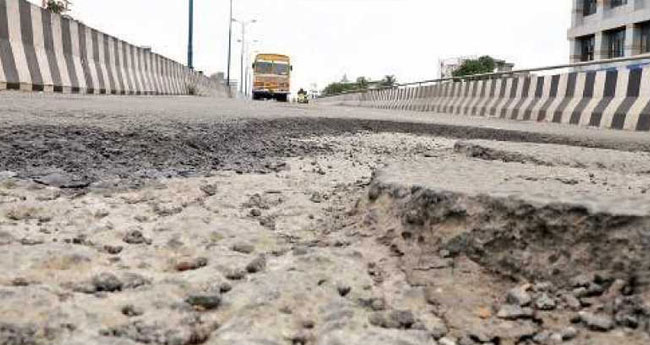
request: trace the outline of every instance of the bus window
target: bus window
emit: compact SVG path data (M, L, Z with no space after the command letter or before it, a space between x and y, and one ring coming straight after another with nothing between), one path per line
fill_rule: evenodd
M287 64L275 64L274 67L274 74L279 75L288 75L289 73L289 65Z
M273 64L269 62L256 62L255 65L255 72L257 73L264 74L268 74L273 73Z

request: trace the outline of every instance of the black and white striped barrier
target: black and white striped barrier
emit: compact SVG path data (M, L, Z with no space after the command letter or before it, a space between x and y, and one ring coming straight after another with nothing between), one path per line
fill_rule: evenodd
M221 87L217 82L189 69L183 65L157 54L153 53L148 49L132 45L73 20L50 12L23 0L0 0L0 89L12 89L72 93L112 94L165 95L195 94L208 95L223 94Z
M606 128L642 131L650 131L650 66L630 68L624 67L596 71L576 72L546 76L522 76L474 81L455 82L451 81L430 85L396 89L374 90L319 99L319 103L401 110L424 111L452 114L491 117L528 121L549 122Z

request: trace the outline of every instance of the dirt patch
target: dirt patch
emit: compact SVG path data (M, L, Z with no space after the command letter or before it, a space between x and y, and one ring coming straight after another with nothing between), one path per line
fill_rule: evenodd
M592 212L583 206L558 203L539 204L522 200L484 195L472 195L423 187L383 183L377 178L369 189L367 197L357 205L358 221L354 226L362 228L361 233L386 247L396 259L410 285L424 287L428 303L434 305L458 338L471 340L471 344L490 342L512 344L575 342L579 344L589 339L591 344L610 344L615 329L626 334L626 344L642 344L650 335L650 251L650 217ZM606 333L594 336L593 331Z
M470 196L458 193L414 187L409 190L401 186L374 184L369 193L370 200L382 205L378 213L399 219L402 228L393 232L394 237L403 239L405 243L418 244L432 255L444 249L452 257L464 255L497 273L515 280L547 280L561 285L582 272L604 271L613 277L636 283L636 287L644 290L650 287L650 259L648 249L650 241L650 217L601 213L593 213L583 206L558 203L538 204L512 198L493 197L488 195Z
M470 158L476 158L486 160L499 160L505 162L528 163L545 166L552 166L552 163L541 160L536 157L530 155L526 155L521 153L495 149L477 144L460 141L454 145L454 151L465 155Z

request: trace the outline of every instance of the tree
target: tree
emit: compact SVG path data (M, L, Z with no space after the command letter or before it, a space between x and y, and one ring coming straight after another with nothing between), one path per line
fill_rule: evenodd
M358 79L357 77L356 83L359 89L363 89L364 90L368 89L369 83L368 79L365 77L359 77Z
M44 0L43 3L43 7L52 12L58 14L62 14L68 11L69 11L69 6L71 5L70 1L66 0Z
M340 83L330 83L322 92L323 95L334 95L342 93L342 92L345 91L344 85L346 84Z
M397 83L397 81L394 75L386 75L382 81L381 82L381 86L384 87L394 87Z
M464 61L453 73L453 77L460 77L473 75L480 74L490 73L494 72L496 66L496 62L492 57L488 56L483 56L477 59L469 59Z
M369 79L363 76L356 79L356 82L344 82L347 78L347 76L344 76L343 81L329 84L322 92L322 95L334 95L346 92L363 90L367 90L370 84Z

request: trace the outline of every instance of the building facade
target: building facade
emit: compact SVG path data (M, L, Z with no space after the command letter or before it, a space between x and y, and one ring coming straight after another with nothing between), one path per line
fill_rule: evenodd
M573 0L572 25L568 32L568 37L571 44L570 60L572 63L632 56L650 53L650 0Z

